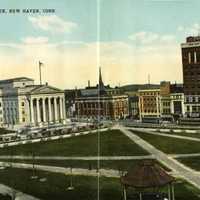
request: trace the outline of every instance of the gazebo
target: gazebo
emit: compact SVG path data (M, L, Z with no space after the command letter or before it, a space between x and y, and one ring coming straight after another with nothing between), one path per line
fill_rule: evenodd
M131 187L135 189L139 195L139 200L143 200L144 190L147 189L151 189L160 188L166 186L168 186L168 192L166 193L167 197L166 200L174 200L174 187L173 182L174 184L175 179L171 176L161 167L154 161L152 160L145 160L140 163L132 169L129 170L125 175L121 177L121 182L123 186L123 194L124 200L127 200L127 191L126 191L128 187ZM149 198L144 198L147 199ZM164 198L159 198L162 199Z

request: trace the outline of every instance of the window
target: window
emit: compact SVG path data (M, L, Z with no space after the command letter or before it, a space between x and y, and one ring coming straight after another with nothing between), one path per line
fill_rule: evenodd
M22 121L25 122L25 118L23 118Z
M24 102L23 103L22 101L21 106L24 106Z

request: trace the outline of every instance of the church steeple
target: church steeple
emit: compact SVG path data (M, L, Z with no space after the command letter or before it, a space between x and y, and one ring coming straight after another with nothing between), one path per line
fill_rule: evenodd
M105 95L106 93L106 92L102 78L101 69L101 67L99 67L99 94L101 95Z

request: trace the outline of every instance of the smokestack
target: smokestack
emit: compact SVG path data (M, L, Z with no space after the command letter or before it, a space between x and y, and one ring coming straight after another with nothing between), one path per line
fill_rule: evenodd
M88 80L88 88L90 88L90 80Z

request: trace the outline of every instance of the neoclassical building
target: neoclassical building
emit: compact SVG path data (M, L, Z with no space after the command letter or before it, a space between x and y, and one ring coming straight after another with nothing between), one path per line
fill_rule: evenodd
M43 126L58 123L65 123L66 116L65 107L65 100L64 91L54 87L47 85L49 84L41 85L35 85L33 79L28 78L24 77L9 79L0 81L0 123L3 125L19 125L26 126L24 125L39 126Z

